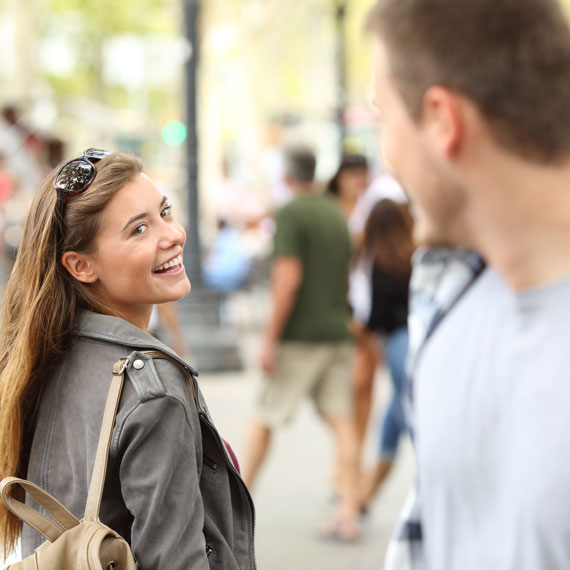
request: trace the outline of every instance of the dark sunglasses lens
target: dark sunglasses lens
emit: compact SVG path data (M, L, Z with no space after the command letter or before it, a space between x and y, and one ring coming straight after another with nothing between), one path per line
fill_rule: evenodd
M57 189L69 192L81 192L91 183L96 173L95 167L90 163L82 159L78 159L65 165L54 181L54 185Z
M93 148L90 148L84 152L84 156L90 160L93 160L98 161L111 154L109 151L102 150Z

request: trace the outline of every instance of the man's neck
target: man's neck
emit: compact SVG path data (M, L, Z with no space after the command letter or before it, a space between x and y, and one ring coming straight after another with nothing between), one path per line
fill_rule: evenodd
M514 290L522 290L552 283L570 274L570 163L553 166L543 166L503 155L496 161L491 160L480 161L486 167L473 172L472 206L469 211L467 223L471 229L472 246L482 254L490 265L496 268Z
M314 193L315 188L312 182L305 183L299 182L295 182L291 184L291 190L294 196L298 196L310 194Z

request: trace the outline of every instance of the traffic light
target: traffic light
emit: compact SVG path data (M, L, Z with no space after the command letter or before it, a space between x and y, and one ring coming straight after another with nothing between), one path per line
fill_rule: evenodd
M186 139L187 135L187 129L185 125L181 122L177 120L171 120L164 124L161 131L162 138L164 142L170 146L178 146L182 144Z

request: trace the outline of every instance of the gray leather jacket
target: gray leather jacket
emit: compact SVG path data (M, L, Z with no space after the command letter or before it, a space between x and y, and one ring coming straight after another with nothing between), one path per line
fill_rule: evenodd
M195 402L187 377L175 363L141 354L134 354L145 365L136 369L130 359L114 430L100 519L130 542L139 570L200 570L205 569L234 570L255 569L253 538L255 517L253 503L210 417L194 378L198 374L167 347L143 331L119 318L84 312L79 319L73 344L54 370L49 372L40 400L27 477L53 495L80 519L83 515L106 398L111 381L113 364L137 350L152 349L163 351L180 362L192 373L197 395ZM22 546L24 557L34 551L43 538L24 524Z

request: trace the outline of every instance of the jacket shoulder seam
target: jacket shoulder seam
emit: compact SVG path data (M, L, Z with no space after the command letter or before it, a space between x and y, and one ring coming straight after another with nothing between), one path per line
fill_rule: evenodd
M158 398L151 398L150 400L138 401L129 411L125 413L123 418L116 424L112 440L111 449L111 453L114 457L118 455L119 447L119 442L123 429L133 413L146 403L146 402L158 399ZM194 437L195 433L192 428L192 424L188 415L188 407L182 399L172 394L165 393L161 398L169 399L178 403L184 410L186 421Z

